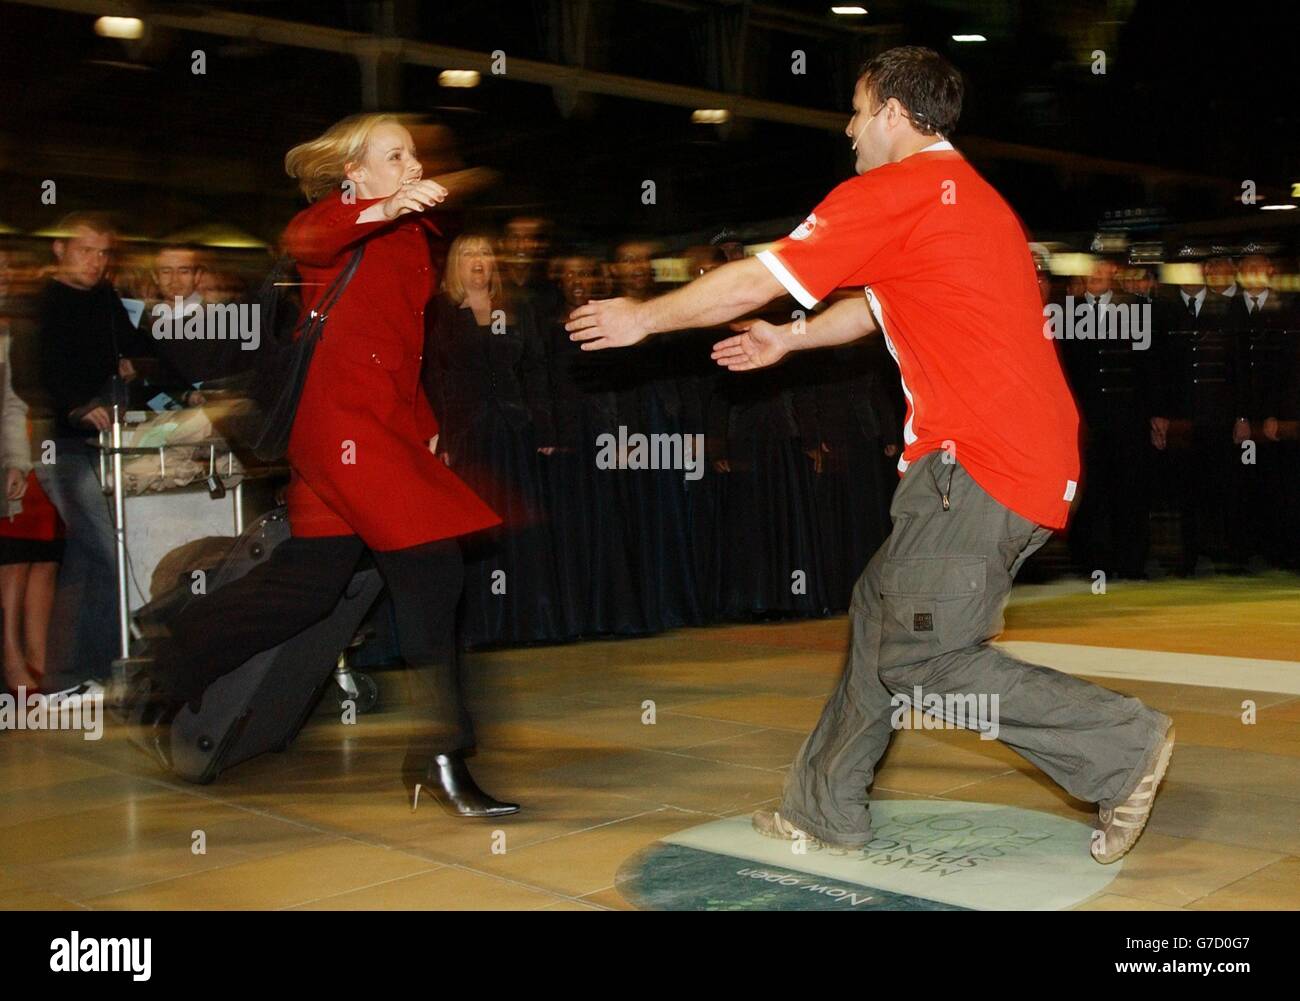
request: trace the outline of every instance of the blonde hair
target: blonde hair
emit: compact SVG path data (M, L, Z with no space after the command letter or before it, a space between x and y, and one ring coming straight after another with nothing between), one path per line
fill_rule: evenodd
M457 237L449 248L443 284L444 291L452 301L459 306L465 301L467 293L460 277L459 269L460 259L467 251L480 245L486 247L492 258L492 270L489 286L489 299L494 304L503 304L504 300L502 283L492 240L483 234L466 233Z
M336 123L317 138L293 147L285 156L285 172L298 181L301 189L308 200L314 202L339 187L346 176L345 172L347 165L360 162L364 157L371 132L379 125L389 123L401 125L401 121L397 115L380 113L367 113L348 117Z

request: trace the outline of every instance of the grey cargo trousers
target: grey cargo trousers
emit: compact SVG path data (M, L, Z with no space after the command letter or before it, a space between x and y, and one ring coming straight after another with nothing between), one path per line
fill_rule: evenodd
M915 461L904 474L891 505L893 529L855 585L850 611L851 641L847 665L816 726L797 755L787 778L780 813L796 826L829 843L857 848L872 840L868 793L876 766L893 736L891 721L919 685L925 699L945 697L945 720L963 724L957 701L983 695L997 710L998 737L1078 799L1110 807L1123 802L1140 782L1142 769L1172 721L1136 700L1051 669L1022 662L990 644L1003 628L1003 613L1016 572L1052 534L992 499L959 464L937 450Z

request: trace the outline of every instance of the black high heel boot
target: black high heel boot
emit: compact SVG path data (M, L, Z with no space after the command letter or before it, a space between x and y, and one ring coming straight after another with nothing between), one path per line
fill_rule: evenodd
M418 808L421 794L426 793L449 814L465 817L495 817L513 814L519 811L519 805L496 800L479 788L469 771L462 752L435 755L422 766L408 755L403 770L405 784L411 793L412 813Z

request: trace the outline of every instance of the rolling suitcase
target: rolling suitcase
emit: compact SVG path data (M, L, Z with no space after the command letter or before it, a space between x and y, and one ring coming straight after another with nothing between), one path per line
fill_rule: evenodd
M176 776L198 783L208 784L227 768L270 750L284 750L291 744L333 676L341 652L346 649L384 586L377 570L372 567L355 572L331 614L275 648L261 652L212 684L205 692L198 713L185 706L172 720L169 731L155 732L146 726L137 736L150 755L165 757ZM230 552L209 575L208 590L231 584L269 556L275 547L290 536L284 509L276 509L255 521L236 542ZM147 746L153 740L165 742L164 748Z

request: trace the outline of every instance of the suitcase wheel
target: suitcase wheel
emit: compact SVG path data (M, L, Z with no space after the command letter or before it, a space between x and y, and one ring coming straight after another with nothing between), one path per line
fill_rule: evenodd
M336 678L335 693L341 709L344 702L350 698L355 702L356 713L360 715L368 713L374 710L378 704L379 694L378 684L370 675L353 670L349 674L357 690L355 696L338 684Z

